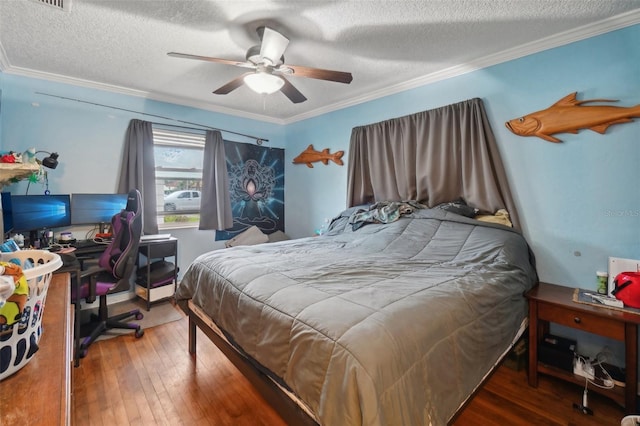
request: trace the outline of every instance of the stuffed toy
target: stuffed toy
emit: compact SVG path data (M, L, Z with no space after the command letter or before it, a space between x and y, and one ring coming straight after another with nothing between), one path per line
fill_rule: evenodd
M0 162L3 163L22 163L22 154L11 151L3 153L0 156Z
M15 290L15 285L13 279L4 275L0 275L0 308L5 305L7 299L12 296Z
M29 293L28 283L24 275L21 267L11 262L0 262L0 274L11 277L14 281L15 289L12 295L6 299L5 304L0 309L0 325L5 325L9 326L20 321L23 311L28 299Z
M23 163L31 164L35 164L37 163L36 158L36 152L35 148L32 147L28 149L22 154L22 159Z
M5 163L15 163L15 157L14 157L12 152L10 152L8 153L2 154L0 157L0 162Z

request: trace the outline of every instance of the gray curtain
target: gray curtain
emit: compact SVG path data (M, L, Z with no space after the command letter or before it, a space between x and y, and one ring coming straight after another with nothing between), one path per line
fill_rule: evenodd
M132 189L138 189L142 195L143 203L142 217L144 234L157 234L158 230L156 206L155 177L155 166L152 123L140 120L131 120L128 127L126 134L118 188L118 193L127 193Z
M349 155L347 206L351 206L382 201L418 200L430 207L462 198L470 205L480 209L483 213L492 213L504 207L509 213L513 226L519 229L518 215L513 201L495 139L488 121L481 99L476 98L455 104L365 126L357 127L352 130Z
M226 159L223 139L220 132L210 130L206 132L203 165L203 186L201 204L199 229L204 230L212 229L217 230L221 230L233 227L233 221L229 188L229 181L226 164Z

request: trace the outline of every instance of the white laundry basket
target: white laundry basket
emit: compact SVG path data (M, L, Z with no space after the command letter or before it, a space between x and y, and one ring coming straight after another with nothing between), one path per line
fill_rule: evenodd
M640 416L638 415L630 415L624 417L621 422L621 426L636 426L640 424Z
M16 372L26 365L36 353L42 332L41 324L47 292L53 272L62 266L62 261L59 255L43 250L22 250L14 252L0 254L0 261L7 262L17 259L22 267L24 275L28 283L29 291L28 299L23 311L22 319L11 326L0 329L0 381ZM25 268L25 262L34 265L30 268Z

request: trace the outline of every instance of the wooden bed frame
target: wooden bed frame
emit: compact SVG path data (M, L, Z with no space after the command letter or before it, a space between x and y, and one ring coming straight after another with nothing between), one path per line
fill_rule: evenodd
M192 300L188 300L186 308L189 326L189 352L192 356L196 356L196 326L202 331L249 381L267 402L280 416L287 424L299 426L319 426L319 424L293 400L268 376L257 368L248 358L244 356L219 334L219 329L215 324ZM524 327L499 360L487 374L447 423L452 424L477 393L491 377L527 327Z
M250 382L267 402L282 418L287 424L305 426L318 426L317 422L312 418L278 386L264 373L259 370L245 357L215 331L217 327L209 317L189 299L187 312L189 324L189 354L196 356L196 325L206 335Z

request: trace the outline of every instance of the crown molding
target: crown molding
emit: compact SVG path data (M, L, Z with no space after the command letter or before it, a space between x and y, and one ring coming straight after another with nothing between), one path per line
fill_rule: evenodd
M471 61L419 77L408 81L371 92L366 95L330 105L285 119L285 124L296 122L384 97L465 74L474 71L547 50L569 44L640 23L640 8L620 15L550 36Z

